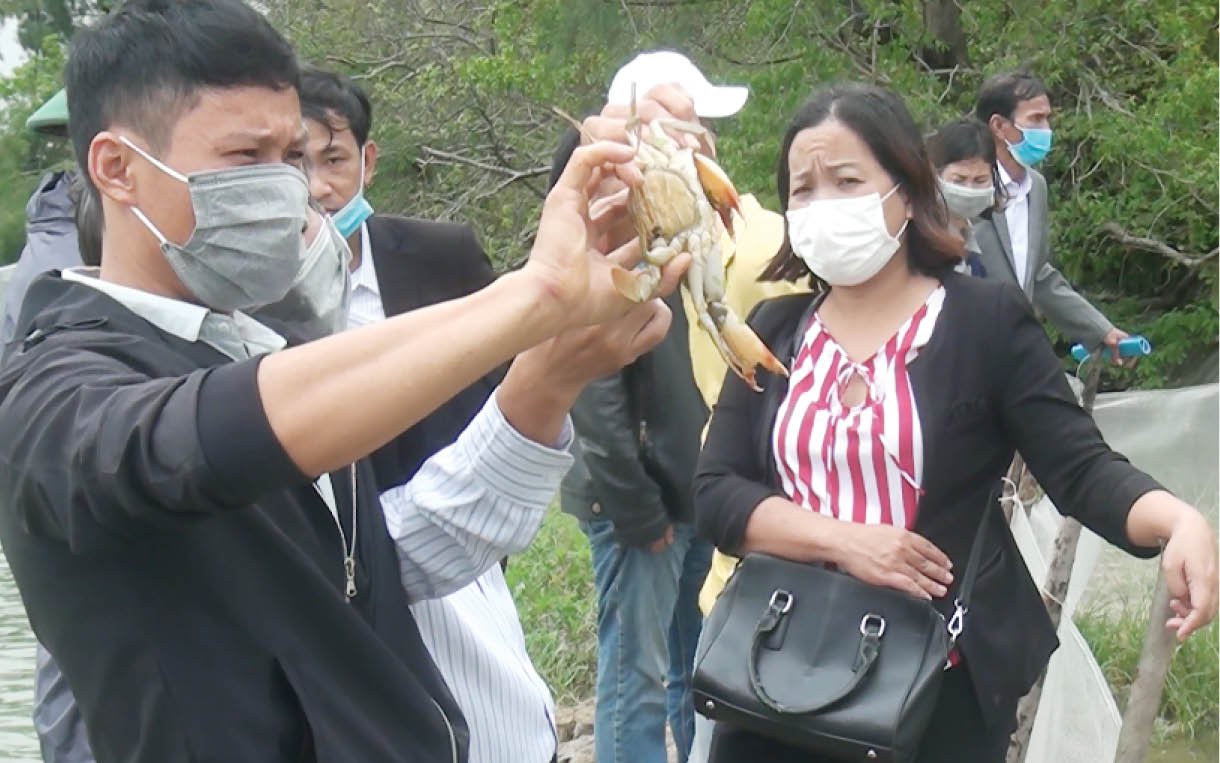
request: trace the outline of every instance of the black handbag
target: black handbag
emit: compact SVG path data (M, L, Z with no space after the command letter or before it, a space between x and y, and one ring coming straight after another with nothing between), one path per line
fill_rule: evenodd
M950 653L963 626L979 564L994 493L984 510L949 620L929 602L893 589L874 586L823 566L789 561L758 552L742 559L706 620L696 657L693 691L696 710L707 717L841 761L912 761L934 709Z

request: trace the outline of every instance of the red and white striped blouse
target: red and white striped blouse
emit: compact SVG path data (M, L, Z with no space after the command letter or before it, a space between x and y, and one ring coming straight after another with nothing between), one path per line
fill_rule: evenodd
M773 434L773 453L784 490L795 503L840 520L871 524L887 523L910 530L914 522L920 494L923 464L922 439L919 416L907 369L931 336L944 300L944 289L940 286L874 355L861 363L853 362L815 316L803 339L793 366L787 395L779 409ZM867 387L864 401L847 407L841 398L857 375Z

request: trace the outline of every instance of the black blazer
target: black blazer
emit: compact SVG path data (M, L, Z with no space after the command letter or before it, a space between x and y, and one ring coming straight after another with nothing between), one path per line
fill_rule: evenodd
M390 317L433 304L461 297L482 289L495 279L495 273L473 230L467 225L376 215L367 220L371 250L385 314ZM428 458L454 441L479 411L503 377L504 369L500 367L461 391L431 414L371 456L381 491L407 482Z
M1012 285L953 274L944 276L945 302L930 340L909 368L921 424L924 450L923 492L914 528L952 558L955 570L962 571L988 496L1018 449L1057 507L1114 544L1138 556L1153 557L1157 549L1132 547L1125 533L1126 514L1138 497L1161 486L1107 447L1090 415L1078 406L1050 344L1024 296ZM1018 699L1029 690L1059 642L1007 526L993 520L986 541L982 564L959 646L969 666L987 723L1010 721ZM753 393L734 378L727 378L712 419L695 482L696 519L699 531L728 553L739 553L748 517L764 498L783 495L773 462L771 438L777 410L787 390L786 379L766 375L763 393ZM792 358L815 305L809 294L764 301L753 313L749 323L778 356ZM948 614L956 589L936 604Z

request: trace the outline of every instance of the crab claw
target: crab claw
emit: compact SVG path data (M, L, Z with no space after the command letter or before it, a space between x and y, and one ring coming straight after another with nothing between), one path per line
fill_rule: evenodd
M659 268L647 264L632 270L628 270L619 266L615 265L611 272L612 281L617 291L626 298L636 303L642 303L654 297L660 284L661 272Z
M722 168L711 159L695 152L694 161L700 183L708 200L719 215L729 233L733 233L732 214L733 210L742 216L739 194Z
M759 366L775 374L788 377L788 370L770 351L762 341L746 323L734 319L726 322L721 331L726 343L748 371L752 373L754 366Z
M759 366L774 374L786 377L790 374L785 366L771 352L757 334L729 308L721 302L708 303L708 315L720 340L717 344L726 362L734 371L753 391L761 391L755 376L755 368Z

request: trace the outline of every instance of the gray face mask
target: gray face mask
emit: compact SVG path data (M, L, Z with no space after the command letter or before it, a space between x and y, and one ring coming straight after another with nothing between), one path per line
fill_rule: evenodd
M120 140L166 174L188 185L197 226L187 241L180 245L167 240L140 209L133 206L133 212L161 243L161 250L183 285L204 305L221 313L252 309L281 301L302 269L302 232L305 228L309 186L302 172L286 164L265 164L192 173L188 176L178 173L124 137Z
M306 245L302 236L303 263L294 283L284 298L255 312L255 317L269 317L282 322L299 331L304 339L311 340L328 336L346 329L350 295L350 271L351 253L346 241L328 216L322 214L322 226L311 244Z
M942 178L938 178L938 182L949 212L967 221L979 216L992 207L995 203L993 187L976 188L948 182Z

